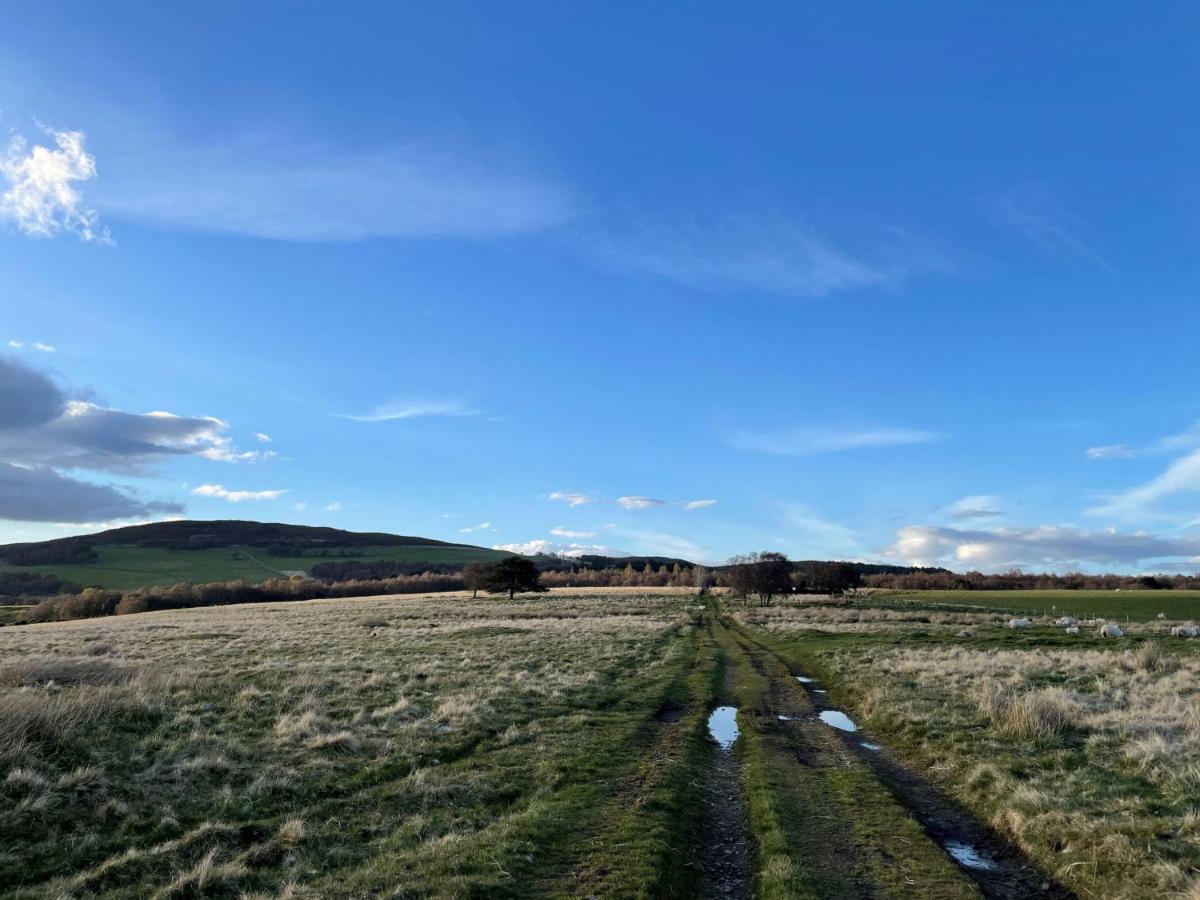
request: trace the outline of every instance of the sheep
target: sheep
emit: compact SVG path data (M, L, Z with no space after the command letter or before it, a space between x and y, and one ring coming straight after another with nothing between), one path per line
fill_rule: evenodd
M1200 636L1200 628L1193 626L1174 626L1169 630L1172 636L1183 638L1192 638Z
M1111 638L1120 638L1124 636L1124 631L1115 623L1105 623L1099 629L1097 636Z
M964 629L957 634L957 637L962 638L969 638L973 636L973 632L968 629Z
M1077 625L1077 620L1071 616L1061 616L1055 623L1056 626L1063 627L1069 627Z
M1012 618L1007 623L1007 627L1014 630L1019 629L1026 628L1034 624L1031 618Z
M1065 633L1069 635L1076 635L1080 634L1080 628L1076 625L1071 625L1065 628Z

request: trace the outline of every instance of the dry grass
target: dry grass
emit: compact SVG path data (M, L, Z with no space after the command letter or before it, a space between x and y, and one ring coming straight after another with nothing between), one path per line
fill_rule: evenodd
M928 624L879 610L855 621L843 610L779 609L762 618L771 632L815 649L832 681L849 689L858 713L884 741L924 762L945 786L992 821L1081 895L1115 898L1180 897L1195 893L1200 855L1200 645L1168 637L1169 621L1133 625L1134 647L1126 640L1067 639L1058 628L1011 633L992 618L982 622L971 638L957 638L955 625L930 612Z
M373 867L402 871L411 891L425 878L445 880L447 897L474 864L485 882L496 868L478 848L460 859L454 847L473 847L486 833L494 854L504 853L507 818L540 806L571 754L604 732L591 730L590 704L612 704L611 690L636 691L674 658L662 642L680 629L680 602L641 589L600 596L567 591L534 600L387 598L232 606L0 629L0 882L46 896L117 892L132 896L371 894Z

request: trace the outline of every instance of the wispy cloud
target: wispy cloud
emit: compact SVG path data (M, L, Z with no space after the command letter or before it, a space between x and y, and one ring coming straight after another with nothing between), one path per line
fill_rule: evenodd
M592 531L583 531L573 530L562 527L555 527L550 529L550 534L558 537L570 539L590 539L596 537L596 532Z
M85 135L81 131L46 131L57 149L40 144L29 144L23 137L14 137L0 160L0 173L5 189L0 196L0 220L9 223L26 236L46 238L64 232L73 232L86 242L111 243L109 231L100 224L98 214L84 205L82 197L74 185L96 178L96 161L84 148Z
M1116 270L1109 261L1085 241L1083 235L1090 229L1082 219L1062 206L1048 191L1038 185L1022 184L1003 190L992 192L981 198L985 214L992 223L1010 228L1047 251L1057 255L1082 259L1113 275Z
M1098 460L1121 459L1177 453L1200 447L1200 422L1196 422L1182 432L1168 435L1143 446L1132 446L1127 443L1121 443L1090 447L1085 450L1085 454L1089 459Z
M362 422L378 422L400 420L423 417L457 417L478 415L475 411L459 401L413 401L397 401L379 406L368 413L362 415L344 414L339 417Z
M343 508L343 504L339 501L330 501L324 508L324 511L329 512L340 512Z
M617 498L615 502L620 506L626 509L633 510L641 510L661 507L667 505L667 501L649 497L641 496L623 496Z
M795 547L795 552L799 557L820 558L858 559L863 555L857 532L846 526L826 519L806 503L790 503L783 506L783 523L788 532L784 544Z
M459 533L472 533L480 531L491 531L495 530L491 522L483 522L473 526L464 527L459 529Z
M268 443L272 442L272 438L268 435L262 432L258 432L253 435L259 442L264 443Z
M1132 458L1137 455L1135 451L1126 444L1114 444L1112 445L1106 445L1090 447L1085 450L1085 455L1090 459L1096 460L1119 459L1125 459Z
M554 491L548 495L550 500L566 503L569 506L576 507L595 502L598 498L590 494L578 492L560 491Z
M962 498L949 506L946 510L952 518L961 519L994 518L1004 515L1001 498L990 495L970 495Z
M1141 532L1124 533L1113 530L1094 532L1063 526L1043 526L1031 528L962 529L911 524L899 530L895 543L884 552L885 556L912 565L932 566L939 565L959 570L1001 571L1014 567L1022 567L1043 571L1068 571L1080 568L1156 565L1163 561L1200 558L1200 538L1164 538Z
M555 179L531 170L533 166L489 153L419 142L374 148L305 143L287 134L242 135L219 144L199 145L147 133L126 141L129 152L108 171L94 198L107 216L165 228L197 230L286 241L350 241L371 238L481 238L527 233L553 227L574 217L575 203L570 191Z
M738 449L788 456L804 456L848 450L929 443L946 439L947 435L942 433L908 428L878 427L859 429L811 427L799 427L780 431L766 432L746 430L736 431L729 439L730 445Z
M551 500L562 502L574 507L595 503L613 503L627 510L646 510L667 507L674 507L692 511L706 508L716 505L719 501L712 499L701 499L684 501L678 500L667 500L641 495L622 495L611 501L601 495L578 492L555 491L548 495Z
M233 503L252 501L274 500L287 493L287 489L265 490L231 490L220 484L205 484L192 489L192 495L223 499Z
M1200 450L1196 450L1171 462L1165 471L1145 483L1108 496L1099 504L1087 510L1090 515L1107 517L1119 520L1136 522L1146 520L1167 518L1157 506L1163 501L1177 494L1200 492ZM1195 517L1193 509L1185 518Z
M750 290L817 298L837 292L898 284L916 272L946 269L946 263L927 245L898 229L889 229L865 246L850 249L807 225L781 217L745 216L689 224L637 225L626 233L594 238L593 249L602 260L615 267L644 272L705 290Z

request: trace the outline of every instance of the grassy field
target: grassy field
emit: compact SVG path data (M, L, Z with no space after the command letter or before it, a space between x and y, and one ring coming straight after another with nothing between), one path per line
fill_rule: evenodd
M872 596L876 602L884 600L905 601L930 609L945 607L956 609L974 608L1041 615L1057 615L1070 614L1079 617L1104 617L1124 621L1145 622L1153 620L1162 612L1168 619L1200 619L1200 591L1147 590L1097 591L1092 590L994 591L947 590L943 591L873 591Z
M0 625L6 625L14 623L17 619L30 606L24 605L0 605Z
M0 892L20 898L95 893L116 896L468 896L563 895L614 884L654 885L694 819L689 762L705 746L701 732L715 660L678 600L628 597L513 602L418 599L259 605L5 629L0 634L0 848ZM684 707L695 692L690 714L662 727L654 714L667 701ZM683 871L666 892L690 896L694 881Z
M939 596L934 604L910 597L903 609L815 603L736 614L751 632L761 634L796 665L820 678L830 697L915 770L930 772L942 788L1081 897L1127 898L1200 896L1200 644L1168 636L1170 621L1133 624L1123 640L1101 639L1090 629L1071 637L1045 620L1016 633L1004 627L1003 613L946 612Z
M258 548L235 547L199 550L171 550L125 546L103 545L96 547L98 558L95 562L81 565L56 564L18 567L0 565L0 570L31 572L50 572L79 585L92 585L117 590L132 590L140 587L187 582L199 583L232 580L259 582L286 572L304 571L321 562L340 561L339 557L307 556L276 556ZM357 560L379 559L461 564L477 560L493 561L507 555L501 552L467 547L415 546L356 547L360 554L349 559Z
M1001 898L1050 897L1163 898L1200 897L1200 642L1166 637L1167 622L1134 623L1123 640L1068 635L1045 622L1013 633L1001 611L956 610L911 599L802 599L766 609L673 592L571 590L511 602L455 595L242 605L0 629L0 895L7 897L524 897ZM707 739L707 715L717 705L734 706L741 737L726 751ZM971 847L990 862L982 870L955 860L953 847ZM824 718L840 709L864 730L845 733Z

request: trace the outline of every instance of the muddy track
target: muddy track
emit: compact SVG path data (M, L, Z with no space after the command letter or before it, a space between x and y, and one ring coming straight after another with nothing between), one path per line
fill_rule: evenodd
M749 862L751 855L751 842L747 825L746 801L743 793L739 760L732 748L719 746L716 741L710 739L710 767L702 795L704 807L698 860L703 876L702 897L710 900L741 899L749 894ZM723 703L731 701L734 695L733 668L726 663L724 674L724 683L721 691Z
M1020 900L1034 897L1066 900L1075 896L1030 860L1014 845L918 774L901 763L883 746L876 750L864 747L865 736L861 730L853 733L836 731L845 750L867 768L937 844L944 848L955 842L977 849L991 868L960 865L961 870L973 879L983 896L997 900ZM836 710L816 682L802 683L793 680L783 685L776 685L769 669L780 667L792 677L805 675L785 656L731 622L729 630L735 641L746 653L756 672L772 680L772 694L780 697L801 688L817 714ZM813 763L806 747L796 747L801 759ZM770 658L776 665L766 666L761 656Z

